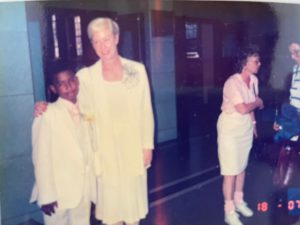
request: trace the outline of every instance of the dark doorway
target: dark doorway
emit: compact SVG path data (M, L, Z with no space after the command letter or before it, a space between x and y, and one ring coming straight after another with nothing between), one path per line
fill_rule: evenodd
M137 13L133 14L119 15L116 19L120 27L120 32L119 51L121 55L127 58L138 61L143 62L145 62L145 49L144 22L144 18L143 14L139 13Z
M219 110L213 108L217 106L218 102L214 101L209 101L215 96L211 95L212 89L216 87L216 77L219 72L219 68L215 65L220 61L221 55L222 25L215 21L189 17L177 17L176 20L175 40L176 64L177 100L178 130L179 136L183 138L187 138L204 135L208 134L215 131L215 120ZM205 122L203 119L205 114Z

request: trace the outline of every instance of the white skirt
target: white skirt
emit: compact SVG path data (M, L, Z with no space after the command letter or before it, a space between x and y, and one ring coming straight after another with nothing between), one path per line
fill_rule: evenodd
M252 147L253 137L253 125L251 119L250 114L243 115L237 112L229 114L229 113L222 112L219 117L217 122L218 140L218 155L220 164L221 174L224 175L237 175L244 171L247 167L249 154Z
M147 182L147 174L145 174L132 177L102 177L100 176L97 180L98 189L97 190L96 215L96 218L102 220L103 223L108 224L114 224L120 221L123 221L127 223L134 223L146 217L148 210Z

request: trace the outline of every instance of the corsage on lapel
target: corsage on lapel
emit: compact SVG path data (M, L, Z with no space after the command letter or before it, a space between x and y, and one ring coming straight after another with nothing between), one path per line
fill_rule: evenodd
M138 84L139 81L138 72L134 66L129 63L127 63L123 65L124 72L125 76L124 80L122 82L126 88L130 89L134 87Z
M88 122L90 124L94 124L95 122L95 116L92 114L81 114L81 118L82 118L84 122Z

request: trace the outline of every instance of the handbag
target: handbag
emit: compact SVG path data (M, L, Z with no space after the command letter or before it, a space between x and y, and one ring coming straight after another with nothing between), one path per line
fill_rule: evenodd
M279 187L285 187L291 184L295 175L295 170L296 164L299 158L298 154L298 150L299 146L292 144L288 143L282 145L280 150L278 159L276 167L274 172L273 179L273 184Z

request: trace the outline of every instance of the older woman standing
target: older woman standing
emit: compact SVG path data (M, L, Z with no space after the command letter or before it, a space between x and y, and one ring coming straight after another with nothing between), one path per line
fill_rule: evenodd
M84 114L89 115L94 118L94 133L93 137L97 153L96 158L99 162L98 181L98 195L96 207L96 217L101 220L106 224L139 224L139 220L145 217L148 211L147 190L147 181L146 170L151 165L152 156L154 129L153 114L152 109L147 75L144 65L140 63L120 57L117 50L117 46L119 39L119 27L114 21L108 18L97 18L90 22L88 26L88 35L94 49L100 60L90 67L84 68L77 73L80 83L79 104Z
M244 216L249 217L253 215L252 211L247 205L243 198L243 193L245 174L245 170L247 166L249 153L252 146L253 135L257 136L256 129L256 123L254 113L254 109L263 107L263 101L257 96L258 92L258 81L255 75L260 67L260 59L257 50L252 46L241 51L238 62L240 72L229 77L224 85L223 92L223 100L221 108L222 111L218 119L217 125L218 137L218 151L221 173L224 177L223 182L223 193L225 202L224 206L225 216L225 222L230 225L243 225L236 212L240 212Z

